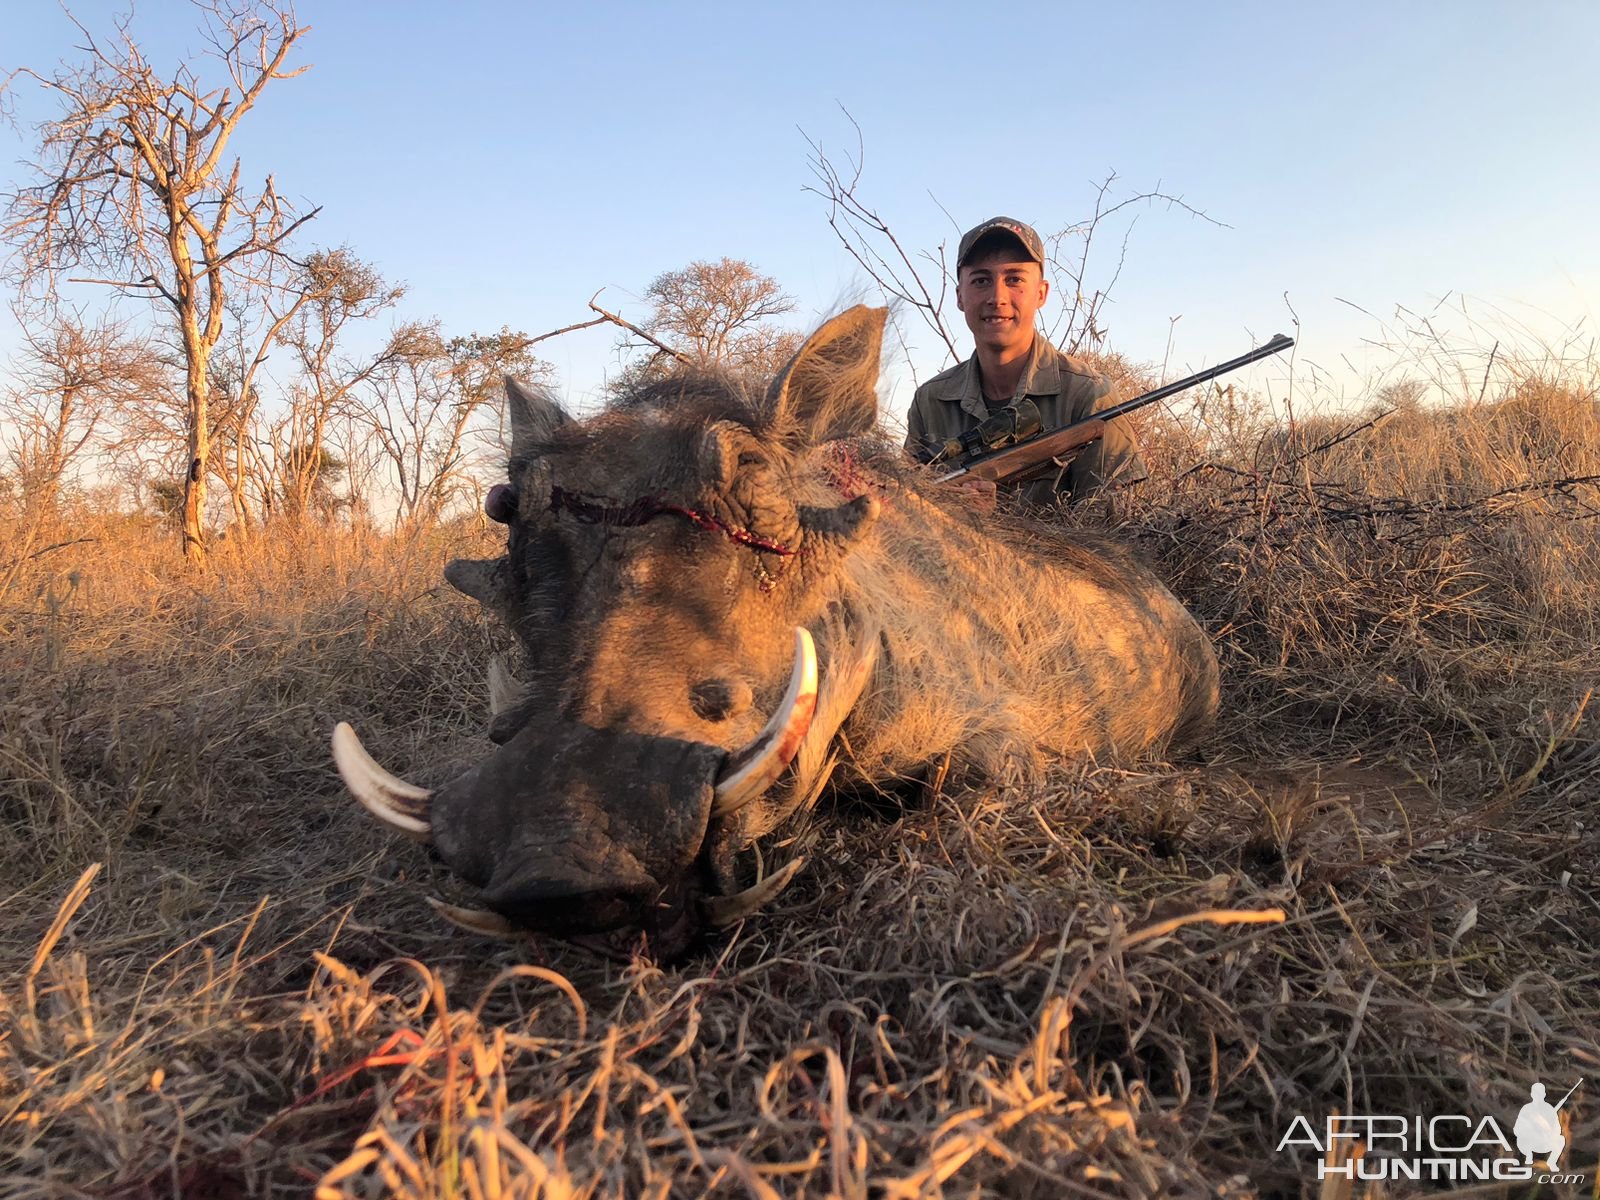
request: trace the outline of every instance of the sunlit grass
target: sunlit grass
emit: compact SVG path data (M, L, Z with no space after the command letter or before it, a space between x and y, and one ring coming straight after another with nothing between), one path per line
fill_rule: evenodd
M809 867L776 907L682 967L605 964L551 941L498 946L443 927L420 900L439 870L421 849L383 837L343 796L324 749L333 721L357 715L372 748L395 770L431 783L483 746L486 661L502 635L439 582L446 556L474 552L470 527L406 538L328 530L220 544L204 577L187 572L169 535L145 521L79 511L0 525L0 1191L8 1195L639 1196L1233 1195L1302 1187L1313 1167L1273 1148L1298 1112L1485 1112L1507 1122L1532 1082L1598 1074L1600 721L1588 694L1600 673L1600 431L1593 364L1499 351L1498 384L1480 397L1477 364L1433 402L1298 418L1292 430L1251 419L1146 426L1155 478L1137 494L1070 519L1115 525L1144 548L1216 635L1225 675L1221 726L1196 760L1135 769L1076 762L1023 790L943 793L891 814L838 804L805 837ZM1568 1144L1587 1154L1600 1136L1593 1095L1571 1105ZM1237 924L1237 914L1274 911L1283 923Z

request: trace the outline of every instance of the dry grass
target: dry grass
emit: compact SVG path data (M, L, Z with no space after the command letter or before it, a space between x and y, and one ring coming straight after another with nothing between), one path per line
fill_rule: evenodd
M1132 771L1077 762L1027 791L938 793L904 808L839 801L802 839L811 865L773 910L682 967L604 964L556 943L498 946L443 928L420 901L437 870L417 848L388 840L345 800L323 749L333 720L354 715L384 761L427 782L481 744L489 631L474 608L437 588L439 565L471 531L406 542L328 534L228 550L197 584L153 531L112 518L0 534L0 1195L47 1197L292 1196L1098 1196L1315 1194L1313 1163L1273 1149L1297 1112L1489 1113L1507 1127L1532 1081L1589 1080L1570 1105L1568 1169L1600 1176L1600 899L1600 718L1587 696L1600 672L1600 488L1594 371L1565 369L1447 409L1400 412L1339 441L1368 417L1302 422L1288 435L1238 421L1228 445L1161 431L1161 480L1115 512L1219 635L1226 713L1202 760Z

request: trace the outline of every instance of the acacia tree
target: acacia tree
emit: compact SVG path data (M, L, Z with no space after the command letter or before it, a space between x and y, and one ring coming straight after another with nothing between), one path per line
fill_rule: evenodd
M764 350L772 341L772 331L762 323L793 310L795 305L776 282L745 261L725 257L718 262L694 261L683 269L660 274L645 291L655 310L647 328L698 360L710 362Z
M532 355L528 347L536 340L505 328L495 334L444 339L436 324L413 324L397 332L393 343L397 351L373 375L364 419L396 488L398 524L416 526L435 520L466 487L475 432L490 433L478 425L502 394L502 380L508 374L534 383L548 377L552 368Z
M612 394L624 394L667 373L676 361L760 377L771 376L797 350L802 338L798 332L773 324L773 319L793 311L795 305L776 281L745 260L724 258L716 262L696 261L683 268L658 275L644 291L652 312L638 327L644 338L623 337L618 348L626 354L646 349L647 354L628 363L611 385Z
M339 461L328 449L329 422L345 407L352 392L404 352L410 335L391 337L376 353L355 359L339 352L341 339L351 326L370 319L397 303L406 292L403 286L388 283L376 270L345 248L312 254L298 270L296 306L276 334L278 343L290 350L300 371L288 411L273 429L279 500L288 519L299 520L309 511L328 512L329 462Z
M221 338L230 289L271 286L286 239L318 210L297 215L268 175L258 191L243 187L241 160L225 158L232 136L269 83L302 73L285 65L308 28L297 26L286 0L196 0L208 49L197 63L182 63L166 78L149 65L123 19L106 46L81 24L88 60L47 75L26 69L60 104L60 116L40 126L40 154L33 168L40 182L10 196L7 236L17 247L24 284L54 291L62 277L83 269L100 273L89 280L156 301L171 319L184 363L187 455L181 527L185 557L196 564L204 560L202 525L210 450L210 359ZM200 75L202 65L220 76L220 88Z
M88 448L105 419L114 411L157 396L165 390L166 380L145 339L129 334L122 324L106 318L90 321L73 312L18 314L26 349L15 369L15 385L0 397L0 414L7 418L8 431L3 438L23 501L30 508L41 513L55 507L62 482L74 461Z
M262 397L256 378L278 333L292 316L300 297L292 297L289 308L280 314L248 297L242 299L236 295L229 300L223 338L211 356L209 396L212 471L227 491L233 518L230 535L245 541L252 535L257 513L270 506L270 463L262 448L264 441L259 435L258 418Z

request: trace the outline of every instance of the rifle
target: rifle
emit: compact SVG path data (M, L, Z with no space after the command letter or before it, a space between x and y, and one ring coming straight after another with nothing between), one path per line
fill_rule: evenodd
M1006 482L1024 482L1065 466L1070 459L1104 434L1106 422L1294 346L1294 339L1280 333L1264 344L1242 355L1050 431L1043 433L1037 406L1027 398L1005 408L958 437L926 448L918 458L933 465L955 463L955 468L939 476L938 483L964 478Z

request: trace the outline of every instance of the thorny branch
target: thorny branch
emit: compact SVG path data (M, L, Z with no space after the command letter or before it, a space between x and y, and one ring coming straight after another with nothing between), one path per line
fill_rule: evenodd
M1530 481L1466 500L1417 499L1401 496L1371 496L1358 493L1339 483L1291 478L1286 473L1288 462L1269 472L1250 471L1216 462L1205 462L1183 473L1179 478L1210 473L1235 477L1237 483L1214 502L1219 512L1241 511L1256 516L1265 511L1264 525L1274 525L1296 516L1309 517L1324 525L1355 524L1369 526L1375 539L1398 541L1430 536L1430 524L1435 518L1475 513L1491 515L1544 498L1561 497L1576 504L1575 520L1600 519L1600 506L1583 499L1585 490L1600 498L1600 475L1578 475ZM1400 526L1391 533L1380 532L1385 526ZM1317 449L1328 449L1342 437ZM1300 455L1293 462L1301 462L1308 455Z
M0 564L0 569L8 569L20 563L33 560L55 551L76 545L100 542L100 537L87 536L55 543L19 557Z

